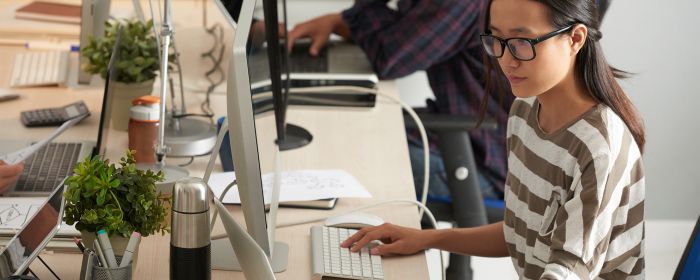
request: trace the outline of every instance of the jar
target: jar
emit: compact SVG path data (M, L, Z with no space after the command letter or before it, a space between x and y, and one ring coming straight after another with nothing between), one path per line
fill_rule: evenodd
M158 96L146 95L148 96L142 96L133 100L130 110L130 117L128 129L128 145L129 149L137 151L134 155L136 163L156 163L155 147L157 142L159 123L159 118L160 100Z

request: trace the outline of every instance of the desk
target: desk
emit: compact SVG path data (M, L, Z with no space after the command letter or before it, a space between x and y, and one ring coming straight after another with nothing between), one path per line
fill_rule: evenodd
M278 223L316 216L324 216L376 201L390 199L415 199L414 191L407 150L407 146L400 107L380 97L376 107L371 109L291 108L288 114L289 121L304 126L315 136L313 142L306 147L284 153L283 164L285 170L333 168L343 169L354 175L374 196L370 199L341 199L335 210L327 211L296 209L282 209L279 214ZM102 89L96 86L75 88L40 88L16 90L22 97L18 100L0 103L0 139L37 139L49 133L54 128L38 128L28 129L22 126L19 120L19 112L28 109L66 104L83 99L92 111L92 115L60 137L60 141L96 138ZM290 245L290 258L287 271L276 275L281 279L311 279L310 224L309 224L277 230L277 239ZM141 244L136 272L133 279L167 279L169 271L169 235L146 237ZM428 279L425 254L409 256L385 258L384 266L387 279ZM44 252L42 257L62 279L78 279L81 255ZM416 207L407 205L391 205L368 210L390 222L405 226L420 227ZM261 166L263 170L272 170L272 140L274 136L274 121L271 114L257 119L261 156ZM14 53L23 49L16 47L0 47L0 88L7 87L12 58ZM125 132L113 131L109 135L107 157L113 160L118 159L126 147L127 140ZM199 157L188 167L192 176L202 176L208 157ZM213 110L220 116L225 112L225 96L213 95L212 100ZM213 279L243 279L241 272L212 271ZM43 279L53 278L38 261L30 267ZM382 91L396 95L396 88L392 82L382 82L379 87ZM229 206L235 217L244 225L239 207ZM188 102L198 103L203 97L193 94L188 96ZM221 222L213 233L222 233ZM171 159L170 163L181 163L187 160ZM72 66L76 67L76 60L73 56Z

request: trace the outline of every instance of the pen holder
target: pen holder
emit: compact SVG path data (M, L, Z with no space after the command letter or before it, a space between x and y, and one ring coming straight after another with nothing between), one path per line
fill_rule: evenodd
M115 268L110 268L102 267L98 265L98 259L96 255L92 254L92 271L90 279L95 280L132 280L132 263L129 263L127 266ZM121 261L121 256L116 257L118 263L122 262Z

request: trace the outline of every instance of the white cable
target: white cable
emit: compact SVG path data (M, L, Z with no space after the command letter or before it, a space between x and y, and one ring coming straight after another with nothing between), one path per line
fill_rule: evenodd
M228 121L225 116L223 123L222 123L217 136L217 140L214 147L212 151L203 177L203 181L207 183L208 186L210 186L209 181L211 174L213 171L215 162L219 151L226 133L228 132ZM213 232L214 225L215 225L218 213L217 208L213 208L212 219L211 218L210 228ZM236 183L235 179L230 185L226 187L224 191L220 197L220 202L221 200L223 204L223 198L230 188L230 187ZM210 189L213 194L213 190L210 187Z
M228 192L233 186L237 185L237 180L232 181L229 185L228 184L222 193L219 198L219 199L223 204L223 199ZM213 232L216 221L218 216L218 212L216 208L215 208L211 211L213 212L211 221L210 226L210 232Z
M422 122L413 109L399 99L391 95L383 93L374 89L355 86L320 86L318 87L312 87L292 88L288 91L291 93L307 93L311 94L316 93L321 93L326 94L330 92L341 94L349 92L359 92L371 94L384 97L389 99L400 105L412 118L418 127L423 146L424 164L424 176L421 200L422 205L426 205L429 186L429 156L429 144L426 131ZM253 95L252 99L254 100L267 98L271 97L272 92L262 92L257 94ZM422 218L423 214L423 209L422 207L419 213L419 217Z
M421 204L426 205L429 188L429 170L430 172L429 160L430 156L429 151L429 144L426 131L422 122L413 109L396 97L386 94L376 90L362 87L352 86L321 86L318 87L291 88L289 92L292 93L307 93L311 94L316 93L321 93L325 94L331 92L340 94L350 92L359 92L377 95L390 99L401 106L412 118L418 127L423 146L424 164L424 176L421 199ZM252 96L252 100L257 100L272 97L272 92L261 92ZM419 214L419 218L423 217L424 208L420 208ZM207 171L211 172L209 166Z
M275 145L275 168L273 178L273 184L272 195L269 214L267 219L268 239L270 243L270 255L273 255L273 250L276 236L275 236L277 224L277 215L279 204L279 199L280 195L282 171L281 156L279 145Z
M429 179L429 146L426 131L420 119L413 109L399 99L392 96L373 89L351 86L326 86L322 87L316 87L294 88L290 89L290 93L327 93L331 91L340 93L349 91L373 94L387 98L400 105L403 109L407 111L418 127L423 145L424 159L424 174L423 191L420 203L414 200L392 200L380 202L352 209L344 213L329 216L279 224L275 227L270 226L276 224L276 209L274 216L271 209L271 217L274 221L268 220L268 229L271 229L273 238L275 229L292 226L322 221L330 217L341 215L387 204L407 203L415 205L419 207L419 218L420 220L425 212L434 228L437 229L437 222L429 209L425 206L427 198ZM278 172L281 172L281 167L279 162L279 149L277 149L275 161L275 185L282 175L278 176ZM264 92L255 95L251 98L254 100L272 96L270 92ZM445 280L444 266L442 256L442 250L439 250L439 255L441 266L442 279ZM228 185L220 197L220 201L223 201L224 196L235 183L235 181ZM228 234L220 234L211 236L211 240L226 238ZM223 125L219 136L223 139ZM217 139L217 142L220 146L222 139ZM271 207L275 207L278 203L273 203ZM209 174L212 168L207 167ZM212 219L212 230L215 221ZM214 211L214 219L218 213ZM275 188L273 185L273 200ZM274 238L269 240L274 243ZM215 158L214 154L211 158ZM279 192L279 186L277 188Z

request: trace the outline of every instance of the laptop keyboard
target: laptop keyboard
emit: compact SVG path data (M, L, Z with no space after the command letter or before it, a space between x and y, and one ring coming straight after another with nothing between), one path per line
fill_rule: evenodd
M328 53L327 48L322 48L317 57L311 56L308 52L308 48L300 46L295 46L289 56L289 68L290 72L295 73L328 73Z
M78 159L79 153L81 149L81 143L49 143L36 153L25 161L25 167L23 172L18 180L15 191L28 192L52 192L64 178L72 174L74 166Z

